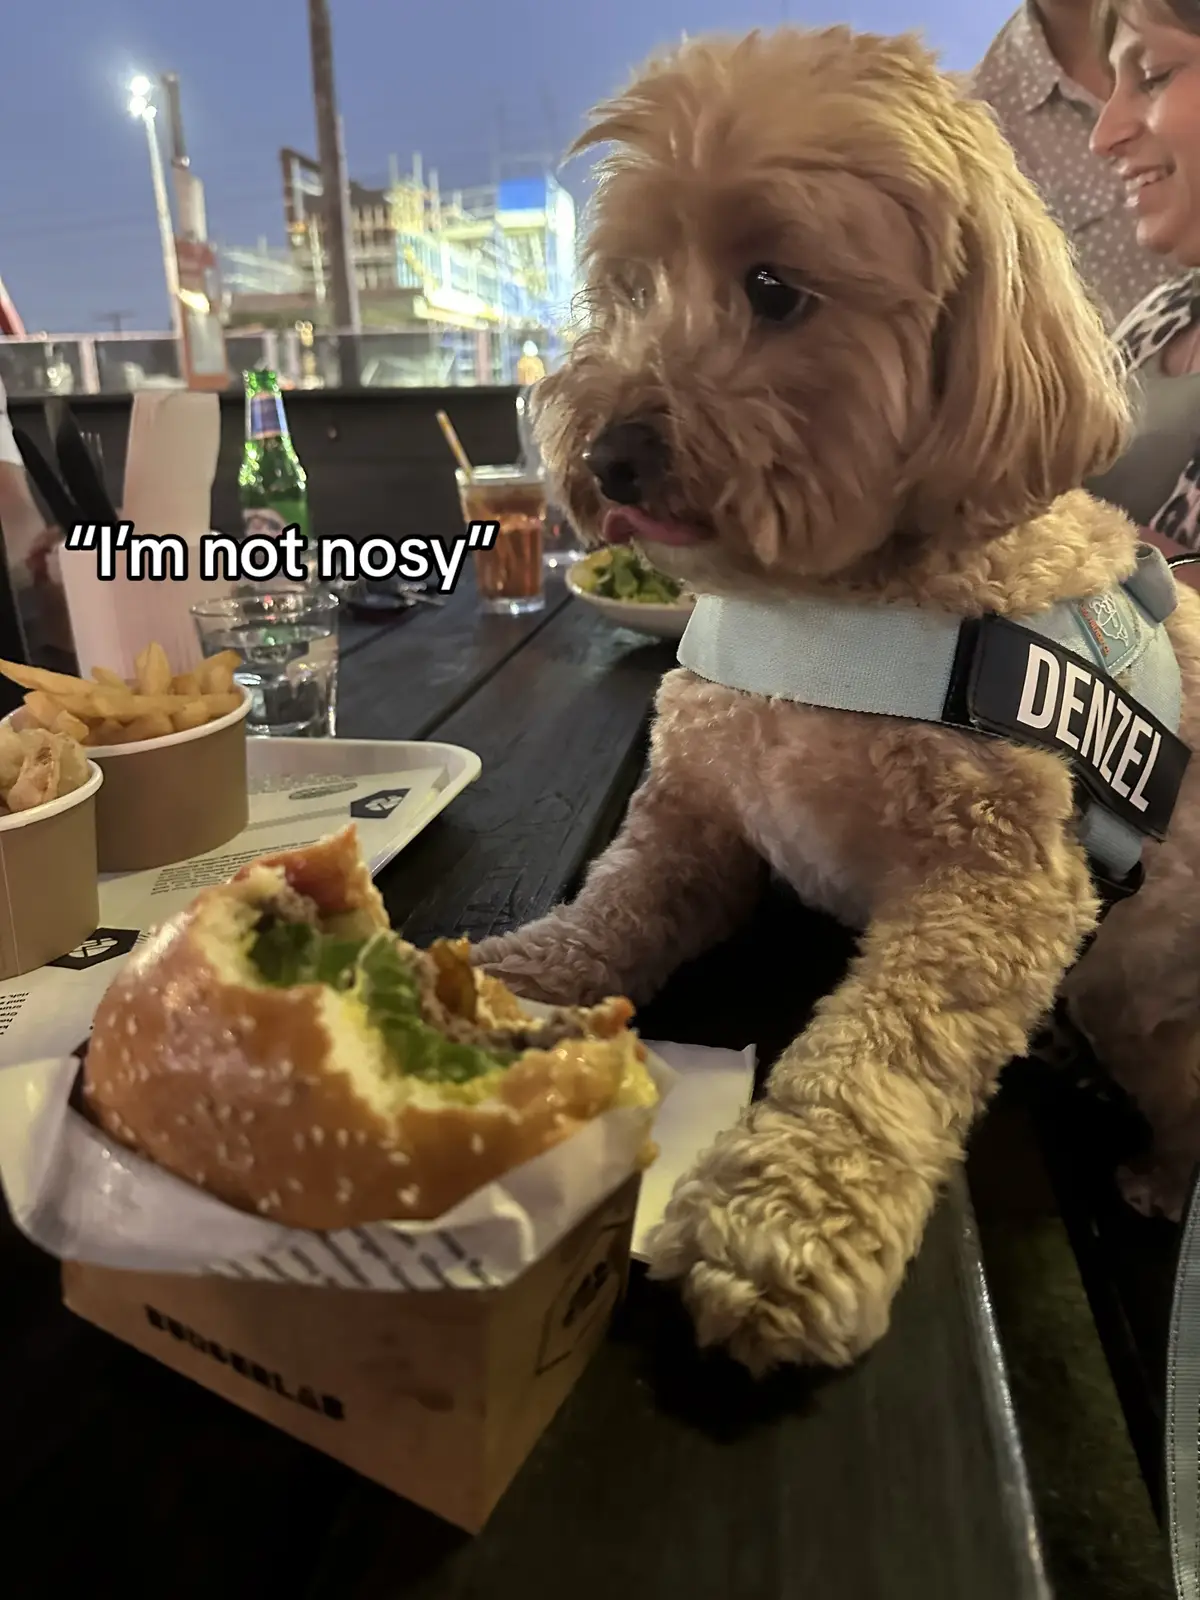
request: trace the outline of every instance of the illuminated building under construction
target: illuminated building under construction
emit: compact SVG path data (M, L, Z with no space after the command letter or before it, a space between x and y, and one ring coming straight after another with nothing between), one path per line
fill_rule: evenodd
M425 176L419 156L406 177L393 168L390 183L380 190L350 183L352 254L363 329L376 360L396 369L376 382L447 381L512 382L523 347L532 341L547 366L554 364L576 286L575 209L571 196L548 174L510 178L485 188L442 194L435 171ZM317 331L332 324L327 292L329 273L321 211L321 185L318 164L294 150L282 150L287 250L225 248L220 255L228 325L284 328L310 322Z

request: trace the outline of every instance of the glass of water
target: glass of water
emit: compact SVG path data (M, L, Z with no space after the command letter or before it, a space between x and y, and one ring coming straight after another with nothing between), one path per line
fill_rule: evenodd
M246 729L249 735L280 737L333 737L336 730L336 697L338 654L338 596L325 590L232 596L205 601L190 608L206 658L232 648L244 659L234 678L252 697Z

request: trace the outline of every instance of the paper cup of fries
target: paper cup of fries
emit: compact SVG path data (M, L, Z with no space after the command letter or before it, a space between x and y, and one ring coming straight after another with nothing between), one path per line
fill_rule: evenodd
M0 661L0 672L27 690L23 705L10 719L16 729L40 729L76 740L103 770L104 781L96 800L96 833L100 873L139 871L185 860L224 845L246 826L248 815L245 723L251 701L232 676L241 659L232 651L203 660L193 671L173 676L162 645L151 643L136 656L136 676L131 682L102 667L93 668L90 680Z
M19 731L7 723L0 725L0 981L20 976L69 954L94 931L99 921L96 798L104 775L71 737L38 728Z

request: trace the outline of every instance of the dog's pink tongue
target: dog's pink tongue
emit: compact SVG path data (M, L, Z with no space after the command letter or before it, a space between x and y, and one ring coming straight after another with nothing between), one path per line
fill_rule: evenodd
M643 542L676 545L687 545L701 542L708 536L691 525L677 522L657 520L634 508L621 507L607 511L602 528L602 538L610 544L624 544L636 539Z

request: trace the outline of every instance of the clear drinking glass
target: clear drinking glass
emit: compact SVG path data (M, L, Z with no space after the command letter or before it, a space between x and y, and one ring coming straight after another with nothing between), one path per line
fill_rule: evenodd
M546 514L546 492L542 473L517 465L476 467L470 477L460 469L455 470L464 522L496 522L499 529L493 549L473 551L474 567L481 608L487 612L515 615L538 611L544 607L543 549Z
M569 568L587 553L564 509L550 500L547 505L543 535L543 563L547 571ZM544 478L545 469L534 433L532 404L535 385L527 385L520 388L516 401L517 426L520 449L520 462L525 469Z
M252 697L246 732L254 736L331 738L336 732L339 598L326 590L233 596L205 601L190 608L205 657L233 648L244 660L234 677Z
M547 510L543 560L547 570L564 571L586 556L588 552L564 509L550 501Z

